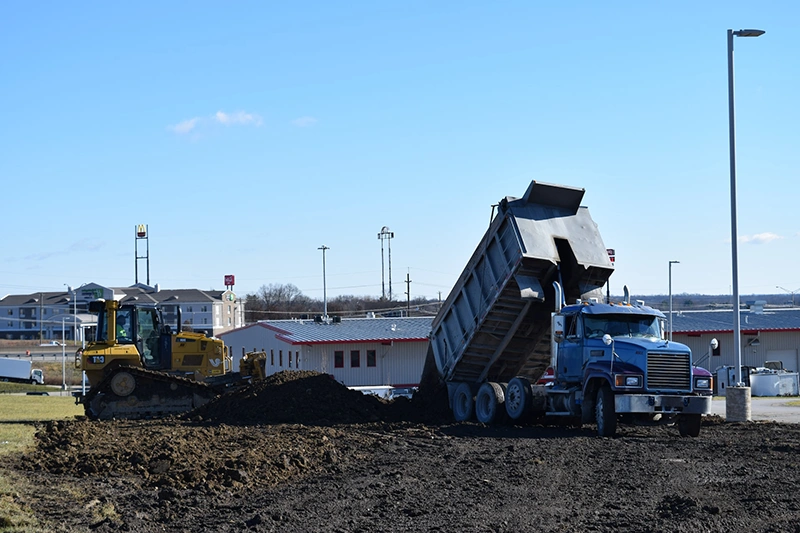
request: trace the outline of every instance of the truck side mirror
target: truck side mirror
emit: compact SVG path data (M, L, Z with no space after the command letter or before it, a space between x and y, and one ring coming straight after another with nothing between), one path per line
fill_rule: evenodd
M607 345L611 345L613 339L612 338L608 333L604 334L602 338L603 342Z
M559 331L554 331L553 338L554 339L556 343L561 343L564 339L564 332L561 330L557 330Z

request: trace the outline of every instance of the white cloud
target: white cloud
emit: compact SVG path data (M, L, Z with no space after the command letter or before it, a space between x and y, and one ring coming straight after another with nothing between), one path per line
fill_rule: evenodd
M239 111L231 113L227 113L219 111L209 117L194 117L180 122L174 125L168 126L168 129L179 135L185 135L191 132L196 132L201 126L216 123L222 124L227 126L236 125L249 125L260 126L264 123L260 115Z
M298 127L306 127L311 126L317 122L316 118L308 116L304 116L293 120L292 124Z
M193 130L200 120L199 116L190 119L182 121L175 125L168 127L173 131L178 134L186 134Z
M251 124L259 127L263 122L261 117L255 114L247 113L243 111L239 111L232 113L226 113L222 111L218 111L212 119L222 124L229 125L239 124L246 125Z
M784 238L774 233L768 232L764 233L757 234L750 236L742 236L738 239L743 243L762 244L768 243L772 241Z

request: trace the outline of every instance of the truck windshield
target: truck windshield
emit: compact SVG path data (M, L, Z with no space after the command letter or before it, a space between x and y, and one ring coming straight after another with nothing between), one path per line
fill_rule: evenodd
M614 337L621 337L660 338L660 324L657 317L637 315L584 315L585 335L588 338L602 338L606 333Z

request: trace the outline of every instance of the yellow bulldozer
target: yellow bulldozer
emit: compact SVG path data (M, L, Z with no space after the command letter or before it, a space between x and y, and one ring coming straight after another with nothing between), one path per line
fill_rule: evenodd
M88 393L77 397L76 401L84 405L86 415L92 419L118 419L155 418L186 412L202 405L219 395L265 377L265 352L246 353L241 360L239 372L232 372L232 359L222 340L196 332L174 331L163 319L161 309L156 306L133 304L121 304L114 300L97 300L90 303L89 311L97 314L97 332L95 340L76 353L75 362L76 368L85 370L90 386Z

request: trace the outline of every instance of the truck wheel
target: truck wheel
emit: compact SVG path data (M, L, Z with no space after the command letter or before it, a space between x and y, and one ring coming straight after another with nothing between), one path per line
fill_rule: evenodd
M613 437L616 432L617 421L614 402L614 396L608 385L604 385L597 390L595 405L595 417L599 436L604 437Z
M476 396L475 403L475 413L478 421L485 424L490 424L496 421L504 408L505 396L502 386L498 383L486 382L481 385Z
M510 418L514 420L519 420L529 413L532 400L532 395L530 382L526 378L518 377L514 377L508 383L505 395L505 401L506 411Z
M456 421L467 421L472 418L474 409L474 403L471 386L468 383L462 382L457 387L454 394L452 410Z
M682 437L690 437L694 438L699 436L701 427L701 414L685 414L683 415L679 415L678 420L678 426L679 432Z

